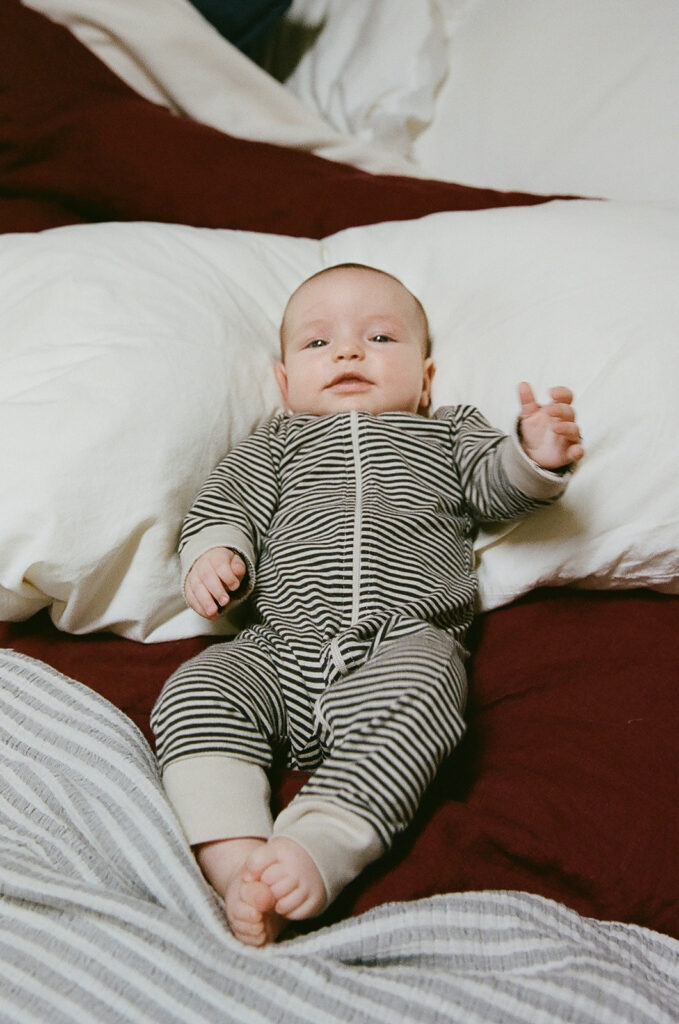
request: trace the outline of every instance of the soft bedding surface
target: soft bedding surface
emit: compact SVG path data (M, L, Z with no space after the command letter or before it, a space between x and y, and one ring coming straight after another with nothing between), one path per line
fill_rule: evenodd
M376 262L392 258L415 289L444 280L455 297L455 318L437 314L437 345L449 348L456 361L447 365L452 398L458 372L465 391L483 386L482 406L499 364L528 350L529 368L516 361L518 376L540 371L539 385L551 383L554 331L558 368L576 385L592 475L576 474L578 504L588 515L581 559L573 556L571 522L544 535L565 575L593 560L603 582L632 567L638 578L662 588L663 574L644 576L675 561L676 499L669 510L654 500L676 481L674 411L666 412L668 390L675 384L676 235L672 213L666 217L609 203L604 223L588 222L587 205L575 204L571 232L561 204L536 221L522 248L523 215L541 199L436 181L373 174L310 153L238 137L174 112L168 75L201 100L211 95L194 55L192 69L181 58L210 29L181 3L45 0L91 45L89 51L64 27L15 0L0 2L0 231L29 231L86 221L165 222L298 236L293 248L309 252L308 239L322 239L347 226L405 219L441 211L523 206L501 232L494 218L480 231L481 218L465 214L453 220L452 250L414 269L404 257L405 242L392 245L393 224L364 240L364 255ZM315 974L310 1010L291 996L286 980L299 976L299 960L275 989L275 1012L320 1020L328 984L362 987L366 1017L384 1021L384 979L401 981L394 1021L421 1014L420 1003L430 1009L441 991L448 1012L473 1020L505 1020L518 992L519 1021L532 1006L531 1020L661 1019L677 1003L666 975L658 975L657 949L675 951L643 927L679 938L676 807L679 649L676 643L679 597L651 590L576 590L565 586L533 593L479 617L474 638L468 736L431 789L412 828L389 855L354 882L319 924L395 901L420 899L443 891L472 894L391 907L318 935L319 944L304 948L304 985ZM163 606L155 619L126 606L127 583L142 579L152 602L172 549L166 511L176 509L176 484L186 471L176 426L186 429L186 447L199 462L205 455L202 445L218 447L259 401L242 392L245 377L236 332L242 324L266 324L267 338L258 336L246 358L260 359L276 343L273 308L257 273L264 268L280 294L303 269L298 261L282 258L273 238L273 264L258 263L259 241L236 233L225 248L216 233L183 229L180 236L161 224L118 224L111 236L105 223L92 234L46 232L22 250L17 237L6 240L15 258L27 260L26 274L6 255L1 383L23 379L27 388L12 395L15 416L2 422L7 472L13 447L37 454L46 473L32 472L35 501L23 506L28 514L24 532L17 532L15 575L6 599L20 598L18 615L44 605L42 613L15 623L0 622L0 645L15 647L88 684L124 709L148 735L148 713L165 677L214 638L189 637L168 642L143 644L107 632L73 636L57 630L48 615L64 625L67 605L80 629L123 616L120 628L129 635L151 635L175 608ZM155 964L145 973L160 980L150 999L162 999L164 1020L193 1014L205 975L203 940L187 939L186 897L198 907L213 949L208 954L209 990L214 979L228 1020L259 999L270 972L254 961L257 992L231 961L225 973L224 930L184 850L181 870L173 859L182 842L171 823L173 853L161 885L152 882L146 864L151 851L134 829L136 863L128 872L125 842L87 846L90 808L76 803L96 773L89 761L81 788L68 789L60 769L64 747L52 761L35 755L53 749L55 704L28 738L28 724L45 698L41 681L34 687L23 673L17 690L12 661L12 697L7 707L22 723L4 714L0 723L12 725L6 753L13 770L3 773L2 798L12 826L4 831L13 880L41 893L39 902L5 897L2 911L20 915L31 931L31 959L38 949L40 968L28 976L12 945L6 965L12 983L0 987L9 1021L71 1018L90 964L104 1003L79 1015L96 1019L114 989L115 1013L126 1008L110 954L79 936L100 937L120 921L138 962L147 939ZM65 706L78 720L63 733L73 758L96 723L97 808L120 800L110 752L122 750L124 762L145 765L142 775L128 771L123 807L136 820L128 801L148 793L148 751L115 715L101 751L102 703ZM53 863L37 856L28 880L26 851L36 849L26 829L44 827L100 878L113 874L140 914L118 916L108 889L100 902L90 890L74 906L72 884L54 882ZM401 98L393 86L410 88L421 41L429 31L409 32L409 70L391 60L361 61L351 69L369 105L369 81L357 72L390 76L396 116ZM612 937L636 937L622 960L618 944L610 961L614 966L605 984L586 973L574 995L569 964L597 961ZM213 33L206 53L220 81L238 93L238 76L251 66L232 60ZM206 395L204 383L185 370L200 349L199 376L209 364L226 378L210 380L215 409L190 416L193 392ZM156 76L155 103L126 86L95 54L126 65L148 83ZM500 416L513 416L513 379L492 387ZM242 278L221 270L226 251L255 269L241 288ZM442 83L411 107L420 134ZM147 482L158 487L156 461L169 458L165 480L140 518L137 500L148 501ZM16 822L16 795L50 812ZM157 921L179 905L181 921L169 940ZM55 520L35 516L39 495L55 496ZM451 4L461 26L467 13L484 10L481 0ZM17 527L17 498L6 486L2 492L12 530ZM284 777L275 800L287 801L300 783L298 776ZM587 493L603 496L604 519L589 518ZM113 533L100 497L122 521L116 544L107 547ZM594 926L576 915L642 926L640 929ZM527 569L536 569L522 530L516 534ZM421 15L437 3L384 5ZM218 89L211 94L218 114L234 115ZM514 3L515 22L526 26L531 5ZM32 342L24 345L18 310L27 311ZM613 556L618 540L634 553L618 566ZM61 366L57 348L71 325L64 354L76 365ZM598 24L607 3L573 25ZM144 485L136 490L133 450L139 453ZM514 262L529 275L515 296ZM197 422L215 429L206 443L194 434ZM569 33L562 34L566 62L575 69ZM26 758L17 783L14 767L24 739ZM44 922L59 924L59 936L46 940ZM149 930L144 922L151 891L155 917ZM209 363L232 330L222 362ZM657 515L658 549L646 547ZM633 392L633 415L623 422L624 402ZM224 399L236 395L233 419L225 415ZM32 662L27 676L55 677ZM620 501L616 535L605 530ZM468 376L478 352L484 376ZM354 245L325 251L321 259L340 256ZM627 84L644 82L644 60ZM95 561L82 560L77 532ZM481 994L471 1010L463 1000L470 991ZM40 301L56 315L40 322ZM71 516L69 486L81 500ZM69 965L67 980L58 959L63 948ZM663 157L645 175L652 185ZM422 936L431 957L414 951ZM143 813L148 813L157 794L155 782ZM110 337L98 315L112 316ZM523 952L539 948L537 967ZM409 976L425 968L426 986ZM653 125L652 111L644 109L644 129ZM80 444L87 473L77 473ZM118 359L113 351L115 332L121 331ZM135 39L136 24L145 26L145 39ZM333 4L333 17L353 5ZM165 404L156 385L170 387ZM283 118L276 125L283 134L291 127ZM424 238L437 222L422 222ZM128 403L116 385L130 386ZM139 289L131 288L130 274L139 275ZM343 994L336 1013L346 1019ZM498 552L513 536L498 537ZM74 953L71 928L80 929Z
M673 0L527 0L438 0L411 4L389 0L351 0L342 4L326 0L295 0L288 15L293 25L315 26L317 36L286 80L288 91L338 130L391 151L414 164L418 174L488 187L550 193L563 192L625 200L679 203L679 9ZM280 46L290 46L290 28L280 36Z
M467 893L387 906L344 923L258 951L241 948L230 935L211 891L204 883L161 790L151 752L129 720L99 696L38 661L5 650L0 655L1 756L2 760L0 875L2 937L0 1020L50 1023L90 1019L102 1022L210 1021L240 1024L295 1024L314 1019L343 1022L460 1021L477 1024L511 1020L519 1024L672 1024L679 998L679 943L638 926L596 922L545 899L518 892Z
M418 216L436 211L539 202L538 196L498 193L440 182L373 174L313 155L308 151L237 136L236 124L229 135L210 125L208 113L197 120L171 113L172 103L152 102L124 82L66 28L15 0L4 0L0 8L0 230L24 232L79 222L144 220L263 231L320 238L345 226ZM244 90L249 97L258 94L249 81L251 73L263 76L267 90L276 84L236 51L232 62L222 48L229 46L186 0L143 4L103 0L95 4L86 2L85 26L109 13L115 20L104 36L114 48L131 33L133 43L144 24L153 41L160 31L159 59L168 61L182 83L192 84L206 62L216 76L247 68ZM206 32L219 51L211 63L200 46L192 50L191 26L198 27L201 39ZM223 98L208 73L206 90L222 110L239 87L229 80ZM144 52L132 61L136 69L152 66L152 58ZM172 16L178 9L191 23L176 25ZM267 118L276 107L267 100L262 107ZM246 115L248 135L254 134L254 122ZM285 125L285 117L276 113L276 125ZM180 54L191 53L189 69ZM80 20L66 18L75 31ZM156 68L152 80L163 76Z
M139 94L174 112L239 137L291 147L374 172L437 179L502 190L566 194L679 205L679 143L677 103L679 92L679 9L673 0L521 0L432 0L413 4L400 0L295 0L270 51L269 67L287 67L284 86L243 55L187 0L38 0L27 0L28 5L66 27ZM289 56L297 47L297 65Z
M350 229L320 240L153 224L76 226L0 239L0 327L2 331L0 431L13 440L0 454L2 478L10 481L0 532L0 618L16 621L46 607L59 627L73 633L108 629L138 640L166 640L203 633L212 627L182 605L174 548L181 520L205 477L223 454L278 406L271 368L278 352L277 329L286 298L302 279L325 265L355 259L396 273L421 298L430 316L436 364L434 404L474 402L499 426L510 431L517 411L516 382L530 379L542 399L555 382L573 387L588 454L561 503L508 530L482 530L476 542L482 608L497 608L538 585L571 583L599 588L648 586L678 592L679 492L674 446L679 427L674 383L679 376L676 336L679 329L679 214L667 210L587 202L553 203L533 207L435 214L427 218ZM225 616L215 631L233 631L234 623Z
M292 147L378 173L413 173L412 164L392 152L340 132L240 52L187 0L101 0L27 0L26 6L35 9L67 28L138 94L174 112L239 137Z
M282 85L246 58L187 0L96 0L29 0L29 5L71 29L82 42L140 94L172 110L237 136L293 147L371 171L434 178L497 189L585 195L625 200L679 203L677 109L679 53L679 12L673 0L546 0L520 0L502 5L493 0L435 0L415 4L399 0L295 0L269 54L269 66L291 68L290 49L297 46L299 60Z
M290 5L290 0L212 0L190 0L193 4L208 21L215 26L222 35L244 52L253 57L259 54L280 18Z
M679 827L676 805L679 753L676 724L679 719L679 649L676 638L679 597L636 591L599 594L566 590L536 593L478 618L474 631L468 735L431 788L411 828L398 840L390 854L369 869L343 893L323 919L327 923L389 902L450 892L501 889L529 891L564 904L584 915L639 924L679 938L679 897L676 874ZM83 682L122 708L150 739L149 712L164 681L179 664L204 648L206 637L145 646L107 633L75 637L56 630L43 615L21 624L0 624L0 645L30 654ZM275 805L287 804L302 782L298 772L274 779Z

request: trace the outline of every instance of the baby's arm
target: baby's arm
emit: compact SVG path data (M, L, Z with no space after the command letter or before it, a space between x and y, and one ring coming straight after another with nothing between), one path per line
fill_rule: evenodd
M221 611L230 601L230 592L235 592L240 586L246 573L246 565L238 553L227 547L213 547L198 557L191 567L186 577L184 590L187 602L192 609L207 619L216 619Z
M579 461L584 455L580 434L572 404L573 396L571 391L563 386L550 389L551 404L542 406L536 401L531 385L523 381L518 389L521 404L520 423L520 434L522 446L527 455L543 469L556 470Z

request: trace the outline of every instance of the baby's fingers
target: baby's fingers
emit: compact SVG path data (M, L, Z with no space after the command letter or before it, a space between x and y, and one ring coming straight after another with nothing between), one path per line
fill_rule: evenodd
M200 577L201 581L213 599L220 607L224 607L230 600L228 590L237 588L238 583L232 572L228 565L221 565L216 569L209 565L203 566Z
M581 460L584 455L584 447L579 443L570 445L567 450L567 458L569 463L575 463Z
M192 578L187 578L185 586L185 595L188 605L195 611L202 616L209 619L213 619L217 617L220 610L214 599L207 588L197 576Z
M185 595L190 607L208 619L216 618L220 610L228 604L230 599L229 590L237 591L242 579L232 570L232 562L236 556L228 548L214 548L207 551L195 562L187 577L185 585Z
M549 393L554 403L558 404L563 403L570 405L573 400L573 392L568 388L564 386L557 386L550 389Z
M521 407L521 417L526 417L537 411L540 407L535 398L533 390L530 384L524 381L518 385L518 394Z
M208 551L205 556L197 566L201 578L216 599L223 603L229 600L227 591L238 590L247 569L240 556L226 548L216 548Z
M234 553L231 563L231 570L236 580L236 584L239 585L246 573L247 569L242 557L236 553Z
M552 427L554 434L561 438L567 446L565 452L567 462L572 463L580 461L584 455L584 449L581 443L581 435L577 424L573 421L559 420L555 420Z
M575 411L572 405L560 403L553 403L545 408L549 416L556 422L575 422Z

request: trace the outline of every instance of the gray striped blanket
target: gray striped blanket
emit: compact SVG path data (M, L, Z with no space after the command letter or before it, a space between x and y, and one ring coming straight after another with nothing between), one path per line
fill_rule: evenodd
M679 942L639 927L588 920L556 903L517 891L465 893L385 906L357 918L256 951L239 946L228 931L214 895L203 880L160 787L153 755L138 730L122 713L92 691L39 662L10 651L0 651L0 723L2 770L0 793L0 1021L15 1024L26 1022L161 1022L165 1024L260 1024L434 1022L525 1024L675 1024L679 1019Z

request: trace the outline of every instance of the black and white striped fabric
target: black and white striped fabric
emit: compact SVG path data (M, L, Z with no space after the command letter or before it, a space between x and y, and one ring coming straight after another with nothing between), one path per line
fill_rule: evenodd
M270 768L272 752L289 739L289 766L319 770L301 795L341 805L370 823L386 847L409 823L427 785L462 736L466 686L460 642L472 618L476 585L472 539L478 521L515 519L560 493L566 483L560 476L524 469L535 491L525 494L507 474L506 446L513 441L491 426L473 406L442 407L432 419L397 411L376 416L359 412L323 416L279 414L226 456L207 481L186 518L179 546L187 567L207 548L220 544L238 550L247 563L250 589L264 624L181 668L166 685L152 718L161 766L189 757L219 754Z
M267 627L256 626L241 633L232 641L210 647L177 670L167 682L152 715L161 765L207 753L234 757L270 770L277 751L286 751L287 767L315 771L295 801L297 807L310 799L346 808L370 824L386 849L396 835L410 824L423 795L444 760L457 745L465 729L463 717L467 689L465 669L454 637L426 623L400 620L392 633L387 619L374 635L365 639L365 657L356 669L343 675L334 670L335 680L310 660L300 664L290 646ZM215 791L214 803L219 806L220 794Z
M279 414L228 453L209 477L185 519L179 551L186 569L202 551L218 543L239 550L246 560L255 603L262 619L305 647L321 648L331 641L335 663L350 666L354 624L378 623L395 612L410 620L428 621L461 637L472 618L476 588L472 542L476 523L516 519L561 493L565 478L534 469L535 494L527 494L507 478L505 453L511 440L490 425L472 405L440 408L432 418L394 411L375 416L360 411L323 416Z
M133 723L101 697L45 665L9 650L0 654L0 1022L8 1024L442 1024L676 1024L679 1001L679 942L639 927L592 921L543 898L512 892L467 893L385 906L355 919L260 950L248 950L232 938L213 893L204 882L160 786L153 756Z

